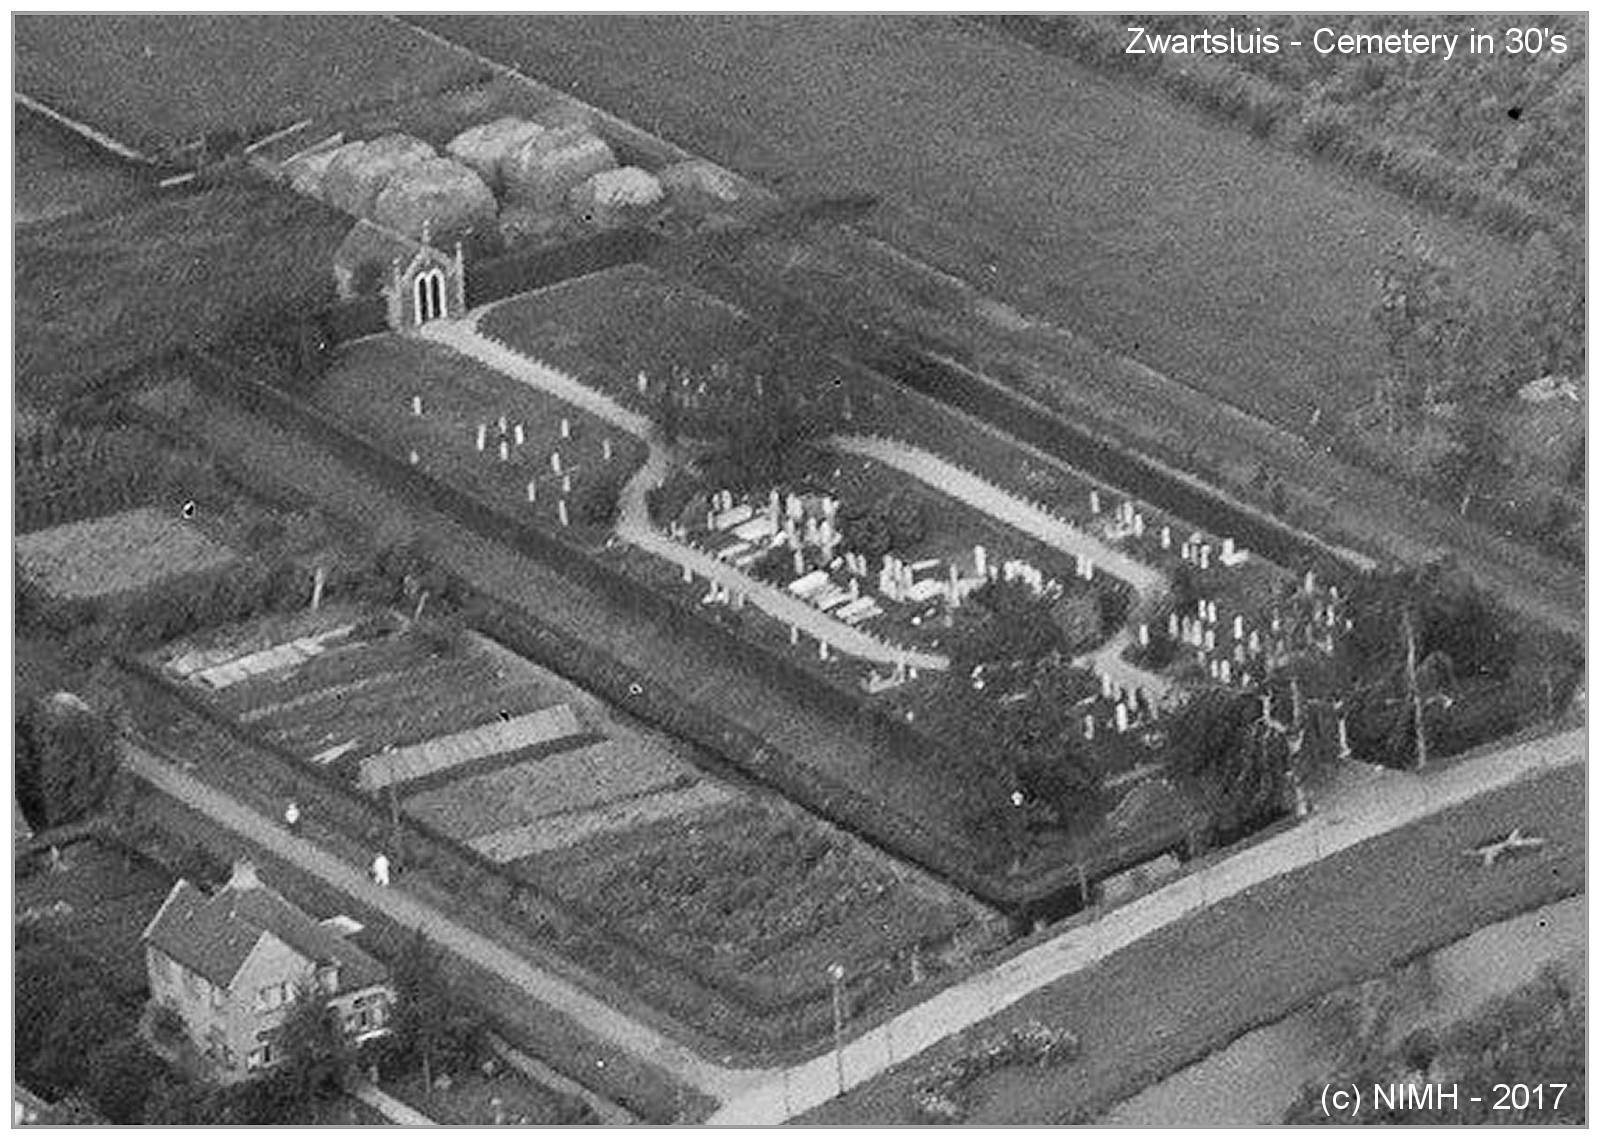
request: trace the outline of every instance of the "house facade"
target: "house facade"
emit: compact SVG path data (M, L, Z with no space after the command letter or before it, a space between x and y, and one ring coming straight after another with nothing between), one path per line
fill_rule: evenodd
M344 936L336 925L314 920L260 881L252 865L241 861L227 884L209 896L185 880L178 881L142 936L152 1001L177 1013L190 1040L222 1082L244 1079L282 1060L277 1034L302 993L314 994L332 1010L349 1038L356 1044L387 1032L395 997L389 969Z

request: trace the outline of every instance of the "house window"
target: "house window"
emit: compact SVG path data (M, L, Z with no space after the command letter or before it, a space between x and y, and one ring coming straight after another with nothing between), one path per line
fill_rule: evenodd
M386 1003L383 995L375 993L361 996L354 1001L351 1011L345 1018L346 1032L357 1034L380 1028L386 1023Z
M257 1046L247 1057L247 1068L252 1070L267 1067L275 1063L279 1059L271 1035L267 1033L257 1033Z
M255 1009L259 1012L270 1012L280 1008L292 1001L293 993L293 986L288 981L262 987L258 992Z

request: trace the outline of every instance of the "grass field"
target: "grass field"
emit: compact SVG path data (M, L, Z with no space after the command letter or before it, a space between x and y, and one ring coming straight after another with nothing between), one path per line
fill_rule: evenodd
M587 543L606 531L620 486L644 459L643 444L591 415L442 348L401 337L377 337L347 347L332 371L318 382L313 399L404 458L415 450L419 468L499 508L560 531L559 502L567 502L570 537ZM486 451L477 451L477 428L487 424ZM413 416L412 396L422 397L424 415ZM497 450L505 438L510 459L502 463ZM528 502L528 481L536 481L535 502ZM498 421L507 416L508 433L502 437ZM516 444L516 425L522 426L524 443ZM560 474L552 467L552 456L560 455ZM571 430L569 439L560 433L563 419Z
M147 153L163 154L218 129L260 134L313 115L396 100L465 83L484 74L481 67L375 15L117 15L28 15L16 20L16 84L20 90Z
M13 217L15 225L25 225L78 212L83 209L105 205L124 205L150 192L150 180L136 168L112 156L45 119L18 106L15 113L13 162L14 180Z
M116 372L176 350L212 344L283 310L313 311L333 301L332 256L351 225L349 217L282 189L255 183L231 182L211 188L165 191L117 211L97 211L18 228L15 243L15 394L20 401L58 408Z
M378 746L373 728L386 716L392 738L449 731L450 724L489 720L517 682L576 704L604 741L572 746L488 771L441 776L427 790L405 799L406 812L503 863L506 876L557 891L618 929L685 962L710 963L745 987L753 970L768 990L814 992L822 954L853 946L864 965L879 966L912 942L927 943L932 954L977 921L982 910L831 831L790 807L707 777L668 739L633 725L560 679L471 637L450 661L451 670L422 682L395 657L420 656L404 634L382 641L350 641L302 664L295 675L239 682L224 689L218 703L253 732L282 744L320 733L297 754L364 730L361 751ZM184 756L203 748L203 765L226 781L258 782L266 773L237 770L251 752L232 740L219 747L210 728L198 736L193 716L167 717L146 708L137 714L145 731ZM642 875L680 884L646 911ZM323 685L336 676L344 688L322 708L288 703L300 696L336 693ZM371 669L375 684L350 697L349 678ZM328 626L345 627L353 614L337 610L324 616ZM276 636L312 632L304 618ZM790 913L810 916L804 928L793 926ZM321 820L315 802L304 803L313 820ZM245 636L240 644L257 649L260 640Z
M213 573L235 561L235 553L178 515L149 508L139 508L117 514L29 533L16 538L16 553L22 578L49 596L67 599L89 599L138 592L176 577Z
M1303 427L1314 405L1362 398L1380 361L1368 314L1376 298L1373 272L1388 244L1421 227L1470 279L1504 288L1518 267L1515 247L1435 218L1397 199L1272 150L1139 90L946 17L629 17L589 14L528 20L489 16L437 16L419 23L650 127L681 144L788 189L865 190L882 198L866 229L996 296L1252 411Z

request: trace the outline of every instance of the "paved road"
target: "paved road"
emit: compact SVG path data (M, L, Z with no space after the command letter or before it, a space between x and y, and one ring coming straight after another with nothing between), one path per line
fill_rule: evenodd
M861 1085L943 1041L1191 917L1226 904L1265 883L1280 886L1294 872L1337 859L1351 847L1541 774L1582 764L1586 735L1579 729L1557 737L1511 748L1420 777L1407 776L1357 783L1326 803L1312 821L1052 938L850 1040L841 1054L847 1088ZM723 1102L710 1123L777 1124L832 1101L841 1092L832 1054L784 1069L759 1072L721 1068L558 978L538 970L491 941L460 926L397 887L379 888L364 873L228 796L179 771L142 748L128 744L125 760L132 771L191 807L272 850L347 895L436 940L539 1001L573 1017L598 1036ZM1232 947L1207 947L1228 955L1243 955L1263 970L1281 969L1293 956L1272 957L1262 946L1242 943ZM1349 857L1327 866L1348 873Z
M678 567L688 569L697 579L713 582L776 620L799 629L813 641L826 642L830 650L871 662L933 670L947 670L950 660L945 656L897 646L849 624L698 549L676 541L659 531L650 521L645 493L665 480L670 466L670 450L652 422L578 381L523 354L478 331L478 321L493 305L471 312L462 321L432 321L420 331L425 338L474 359L509 378L537 388L585 410L647 443L649 457L623 488L616 531L619 538Z
M127 741L124 747L124 763L131 771L179 801L266 848L359 903L384 914L404 929L418 929L465 960L507 982L539 1003L561 1011L613 1046L656 1066L683 1083L713 1097L723 1098L743 1083L738 1072L710 1064L656 1030L625 1015L564 980L536 968L498 944L459 924L404 892L403 884L382 888L370 880L366 869L353 866L308 840L288 834L278 822L172 766L146 749Z
M1403 776L1355 784L1323 807L1307 823L1110 912L1101 921L1083 924L1020 954L849 1041L842 1054L846 1087L859 1086L968 1026L981 1022L1185 919L1235 899L1264 884L1280 891L1284 876L1326 861L1342 875L1356 871L1361 861L1337 857L1357 845L1548 771L1581 766L1585 757L1586 732L1578 729L1558 737L1515 747L1421 777ZM709 1122L713 1124L777 1124L833 1099L840 1093L834 1057L828 1054L779 1074L724 1104ZM1191 961L1211 955L1246 960L1264 973L1293 968L1294 952L1274 953L1273 938L1227 946L1192 947Z
M378 1112L391 1122L402 1126L437 1127L438 1122L369 1083L363 1082L356 1085L351 1091L351 1095Z

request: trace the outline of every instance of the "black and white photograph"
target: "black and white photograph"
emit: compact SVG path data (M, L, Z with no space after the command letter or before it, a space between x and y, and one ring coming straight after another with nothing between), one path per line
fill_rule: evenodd
M293 8L11 13L12 1126L442 1128L1176 1129L1587 1124L1587 11L1056 9Z

